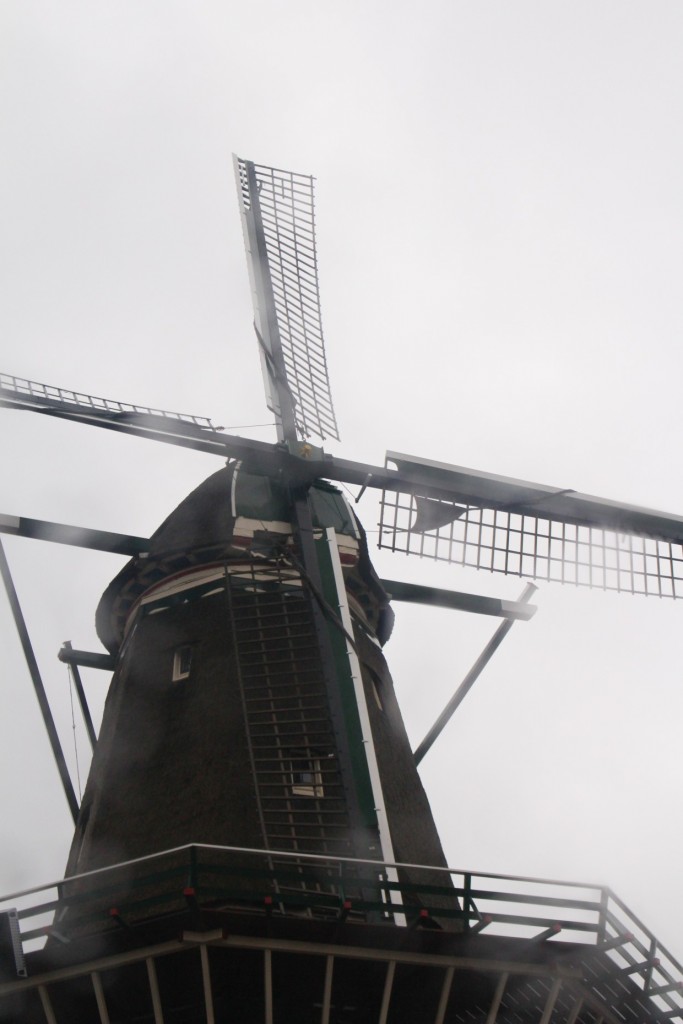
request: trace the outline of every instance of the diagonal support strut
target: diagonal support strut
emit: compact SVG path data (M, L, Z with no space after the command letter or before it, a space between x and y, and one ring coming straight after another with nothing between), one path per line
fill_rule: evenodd
M78 818L79 806L73 787L40 673L18 598L2 543L0 541L0 569L12 613L41 712L67 801L74 823Z
M487 644L483 651L437 719L414 752L415 763L419 764L438 737L481 673L512 627L514 620L508 619L500 625ZM520 604L527 603L538 588L533 584L528 584L519 599Z

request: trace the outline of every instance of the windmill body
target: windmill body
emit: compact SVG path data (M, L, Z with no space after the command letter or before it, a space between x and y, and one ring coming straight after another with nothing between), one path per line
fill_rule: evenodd
M116 665L66 872L69 876L194 842L256 849L293 851L446 866L436 831L417 772L378 637L387 638L391 616L388 600L370 564L366 543L352 512L337 489L318 485L310 495L326 594L312 593L294 550L287 491L266 477L250 474L234 464L214 474L179 506L153 536L145 556L132 560L110 584L98 608L98 630ZM324 623L334 654L326 667L318 642L312 602L319 598L330 618ZM343 608L350 609L348 637L341 618Z

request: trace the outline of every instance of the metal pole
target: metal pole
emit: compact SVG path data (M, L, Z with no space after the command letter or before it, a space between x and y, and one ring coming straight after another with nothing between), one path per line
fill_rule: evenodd
M273 988L272 965L272 951L269 949L264 949L264 985L265 1007L265 1024L273 1024Z
M97 740L92 720L77 664L74 662L68 664L68 668L71 673L86 729L93 752L94 751ZM70 641L65 641L63 647L68 650L72 650L72 646Z
M0 569L9 602L28 668L50 742L64 791L74 823L78 819L79 806L70 777L50 708L12 578L2 543L0 541Z
M509 619L500 625L469 672L422 741L414 752L415 762L418 765L440 734L450 719L512 627L515 620ZM538 588L533 584L528 583L519 599L519 603L527 603Z
M330 1020L334 959L333 954L326 957L326 964L322 1007L321 1020L321 1024L329 1024Z
M379 1020L378 1024L386 1024L391 996L396 966L396 961L388 961Z
M540 1024L549 1024L553 1010L559 994L562 983L562 978L556 978L553 982L550 988L547 999L541 1019Z
M153 957L146 957L146 963L154 1016L155 1024L164 1024L158 981L155 964Z
M207 1024L215 1024L215 1019L210 970L209 957L208 951L206 943L202 943L200 947L201 964L204 993Z
M455 970L454 966L450 966L446 969L439 1002L434 1024L443 1024L447 1008Z
M486 1024L496 1024L499 1009L503 998L509 975L507 972L502 972L499 978L494 995L486 1020Z
M530 620L536 612L535 606L485 596L385 579L379 580L392 601L404 601L410 603L424 604L433 607L442 607L474 613L495 616L501 618Z
M583 1007L583 999L581 996L577 996L566 1022L566 1024L575 1024Z
M99 972L94 971L90 974L95 995L101 1024L111 1024L103 988Z
M41 984L38 990L43 1010L47 1023L48 1024L57 1024L47 988Z

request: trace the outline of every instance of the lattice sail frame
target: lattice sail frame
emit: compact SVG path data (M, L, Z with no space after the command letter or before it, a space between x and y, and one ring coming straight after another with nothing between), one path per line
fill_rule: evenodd
M156 416L179 421L210 430L216 430L209 418L125 403L33 381L0 372L0 404L10 404L3 401L5 397L11 397L11 405L16 406L24 405L29 408L35 408L36 403L56 405L81 411L130 416Z
M240 207L245 225L245 239L250 266L257 327L262 342L272 357L274 348L280 347L287 381L281 381L293 401L297 430L305 437L312 433L322 438L339 436L331 395L321 318L315 230L314 179L310 176L254 163L234 157ZM279 416L278 383L273 381L273 367L262 356L269 408ZM261 267L262 292L255 286L253 261L259 261L249 226L263 245L266 268Z
M417 515L419 498L412 494L382 491L378 547L464 566L544 581L551 581L626 593L675 598L683 598L683 546L679 543L533 516L463 504L430 500L432 504L451 509L460 517L445 525L420 533L411 529Z

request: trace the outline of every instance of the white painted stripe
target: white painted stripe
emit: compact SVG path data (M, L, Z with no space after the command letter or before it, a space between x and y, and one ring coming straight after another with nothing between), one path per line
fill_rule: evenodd
M281 534L285 536L292 534L292 524L285 521L274 521L262 519L256 519L246 516L238 515L235 520L234 535L250 539L253 539L255 532L262 531L273 533Z
M145 605L158 600L175 595L203 583L226 578L223 564L206 569L192 569L163 581L149 589L139 600L139 605Z
M356 653L348 639L345 638L346 651L349 660L360 721L363 744L367 762L377 817L382 856L384 862L394 862L394 856L389 825L386 813L379 769L359 661ZM339 614L343 625L349 636L353 636L353 628L334 529L329 527L325 533L333 567ZM391 892L391 903L402 907L402 896L400 892ZM392 882L398 882L398 874L395 868L387 868L387 879ZM403 913L397 912L394 917L396 923L405 927L406 921Z

